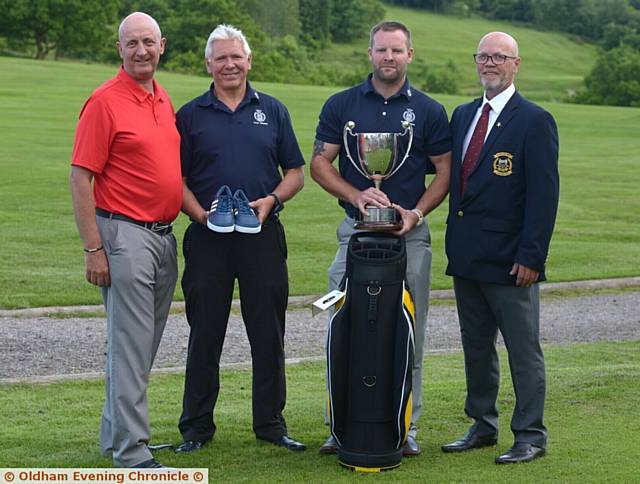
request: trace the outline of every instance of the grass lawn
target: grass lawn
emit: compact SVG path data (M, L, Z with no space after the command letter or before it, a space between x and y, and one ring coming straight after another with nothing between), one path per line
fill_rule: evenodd
M221 393L216 415L218 430L214 440L198 453L188 456L178 456L169 451L158 452L157 458L166 465L185 467L208 467L211 482L345 482L370 479L404 482L638 482L637 447L640 424L637 417L637 405L640 398L640 340L546 347L548 394L545 420L550 434L547 457L529 464L513 466L495 466L493 458L512 444L509 421L514 399L506 363L506 354L501 351L503 383L499 397L501 433L498 446L458 455L442 454L438 446L462 435L469 423L462 411L465 389L462 353L428 354L425 363L424 409L419 437L425 451L421 456L404 460L400 468L375 476L357 474L341 468L333 456L320 456L316 451L328 433L321 418L324 392L324 366L320 363L305 363L288 366L288 401L285 413L291 435L309 444L308 452L296 454L256 441L251 430L251 383L249 370L226 370L222 372ZM99 455L97 435L104 385L96 379L45 385L0 385L0 414L4 416L0 428L0 467L109 467L110 460ZM153 442L180 442L176 421L180 413L183 379L182 374L152 377L149 394Z
M84 101L96 86L116 73L116 67L62 62L46 62L0 57L0 130L3 134L0 155L0 306L6 308L101 303L98 291L84 281L83 253L74 223L68 186L69 164L77 115ZM640 199L636 194L640 181L640 155L637 138L640 128L640 109L543 103L556 117L560 132L561 204L547 271L550 282L637 275L640 264ZM335 252L335 230L342 216L335 200L308 177L305 188L287 207L282 216L287 230L291 293L299 295L324 293L326 286L326 270ZM337 88L267 84L257 84L258 88L279 98L289 107L300 144L306 157L310 156L318 113L323 103ZM450 288L450 279L443 274L446 264L443 248L446 203L429 216L434 254L433 288ZM208 78L159 73L159 78L171 94L175 107L179 106L208 88ZM436 95L450 113L456 105L468 101L469 97ZM181 239L187 219L180 215L176 225L176 236ZM179 288L175 298L183 299Z

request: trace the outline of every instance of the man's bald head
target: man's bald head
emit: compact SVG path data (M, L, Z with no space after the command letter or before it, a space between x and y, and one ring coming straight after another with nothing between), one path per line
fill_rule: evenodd
M159 25L155 19L149 15L143 12L133 12L123 19L119 26L118 33L118 38L121 43L127 29L134 25L148 24L156 31L158 39L162 38L161 31Z
M497 31L488 33L482 37L478 45L478 52L480 52L483 45L483 43L491 42L494 43L499 43L509 50L511 56L518 57L519 55L519 50L517 42L512 36L506 33Z

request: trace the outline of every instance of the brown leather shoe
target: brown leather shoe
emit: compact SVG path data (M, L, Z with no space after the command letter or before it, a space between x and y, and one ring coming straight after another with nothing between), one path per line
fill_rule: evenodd
M336 454L338 449L338 446L336 441L333 436L334 435L330 435L324 443L320 446L319 451L320 454Z
M544 456L546 452L544 448L538 447L528 443L515 443L507 452L495 458L496 464L508 464L528 462L540 457Z
M422 451L419 445L416 440L412 435L408 435L406 441L403 446L403 456L415 456L420 455Z

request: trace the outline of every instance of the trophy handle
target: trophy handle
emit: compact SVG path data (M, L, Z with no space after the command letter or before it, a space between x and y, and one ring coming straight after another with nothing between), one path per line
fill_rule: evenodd
M346 154L348 158L356 170L363 176L368 179L371 179L370 175L363 170L354 160L351 155L349 148L348 141L348 135L350 135L357 138L357 135L352 132L356 125L354 121L348 121L345 125L343 131L343 141Z
M385 178L388 178L395 174L402 166L408 157L412 146L413 138L413 128L410 122L406 121L402 121L402 127L404 128L404 132L399 136L405 136L409 132L409 140L405 154L402 160L393 170L393 171L386 175Z

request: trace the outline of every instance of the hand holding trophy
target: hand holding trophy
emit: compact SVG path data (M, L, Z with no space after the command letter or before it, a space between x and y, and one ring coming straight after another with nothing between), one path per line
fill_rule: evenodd
M395 174L408 158L411 149L413 138L413 128L410 122L404 120L401 125L404 131L400 133L353 133L356 126L354 121L348 121L345 125L343 131L343 139L347 157L359 173L366 178L373 181L376 188L380 190L382 182ZM401 228L401 221L395 208L390 206L382 208L371 205L366 206L367 215L360 213L354 227L359 230L382 231L393 231ZM409 140L403 158L399 161L398 139L408 134ZM354 161L349 148L348 136L355 137L357 142L357 152L358 164Z

